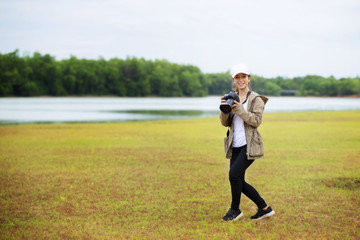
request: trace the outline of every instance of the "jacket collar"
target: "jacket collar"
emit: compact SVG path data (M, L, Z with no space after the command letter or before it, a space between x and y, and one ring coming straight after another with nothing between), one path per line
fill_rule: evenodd
M268 100L268 98L262 95L260 95L257 93L253 91L252 91L248 98L249 103L251 103L256 97L260 97L264 102L264 104L266 104Z
M268 98L266 96L260 95L257 93L253 91L251 91L250 95L248 97L247 101L248 103L247 108L248 112L252 104L252 102L255 98L259 97L263 100L264 104L266 104L268 100ZM233 122L231 118L231 125L233 125ZM235 113L233 113L232 118L234 117Z

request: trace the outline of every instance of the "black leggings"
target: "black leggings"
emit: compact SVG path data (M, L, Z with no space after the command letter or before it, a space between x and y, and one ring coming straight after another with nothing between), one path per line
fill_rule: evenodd
M245 182L245 172L248 167L255 161L253 160L248 160L246 153L246 145L238 148L233 148L232 157L230 161L230 165L229 178L231 186L232 199L231 208L237 210L239 209L240 201L241 197L241 193L243 193L256 204L259 209L264 209L267 205L264 200L259 194L252 186Z

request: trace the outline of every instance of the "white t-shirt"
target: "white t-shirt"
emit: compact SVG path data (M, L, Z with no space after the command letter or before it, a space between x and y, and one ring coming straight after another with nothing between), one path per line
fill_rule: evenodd
M243 120L236 114L235 114L233 119L234 125L234 135L232 145L232 147L241 147L247 144L246 140L244 124ZM248 102L247 99L245 103L243 103L244 110L245 109L247 109Z

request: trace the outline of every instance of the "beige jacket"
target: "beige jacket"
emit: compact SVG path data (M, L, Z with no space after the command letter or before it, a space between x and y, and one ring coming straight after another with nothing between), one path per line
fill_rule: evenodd
M268 101L268 98L260 95L252 91L248 98L248 103L246 111L241 103L235 108L234 108L230 114L224 114L222 111L220 114L220 118L222 126L230 127L229 134L225 141L225 152L227 152L226 157L230 159L232 154L233 127L233 123L232 119L235 113L244 121L244 125L247 145L247 152L248 160L254 160L252 159L262 158L264 155L263 144L261 136L257 129L257 127L261 124L262 120L262 116L266 102Z

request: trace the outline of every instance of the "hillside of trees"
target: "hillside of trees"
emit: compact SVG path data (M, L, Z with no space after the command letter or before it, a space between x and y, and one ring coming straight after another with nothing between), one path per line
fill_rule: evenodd
M53 96L84 95L149 96L195 96L222 95L230 90L232 82L229 72L219 73L202 73L198 67L190 65L183 65L171 63L166 60L146 60L142 58L111 59L107 60L101 59L95 60L79 59L73 56L64 60L57 60L48 54L42 55L36 52L31 56L19 57L19 50L0 55L0 96L35 96L48 95ZM327 78L315 75L308 75L304 77L286 78L282 77L272 78L266 78L252 74L252 88L260 94L276 96L283 95L310 96L339 96L360 95L360 77L336 79L332 77Z

